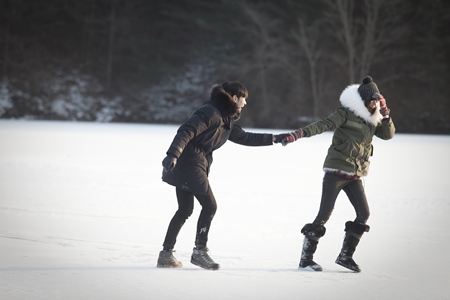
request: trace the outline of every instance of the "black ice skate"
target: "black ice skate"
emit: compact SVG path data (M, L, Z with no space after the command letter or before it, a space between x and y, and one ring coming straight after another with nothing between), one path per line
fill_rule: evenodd
M191 263L205 269L210 270L218 270L220 267L220 265L214 262L208 254L208 248L199 249L193 248L193 253L191 257Z
M180 262L174 257L172 253L175 251L171 250L164 250L159 253L159 256L157 266L159 268L180 268L184 265Z

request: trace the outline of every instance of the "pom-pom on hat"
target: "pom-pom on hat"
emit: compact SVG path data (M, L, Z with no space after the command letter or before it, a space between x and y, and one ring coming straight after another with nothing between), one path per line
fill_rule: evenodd
M373 80L371 76L367 76L362 80L362 84L358 87L358 92L363 100L365 101L367 100L371 100L373 95L376 93L380 93L377 86Z

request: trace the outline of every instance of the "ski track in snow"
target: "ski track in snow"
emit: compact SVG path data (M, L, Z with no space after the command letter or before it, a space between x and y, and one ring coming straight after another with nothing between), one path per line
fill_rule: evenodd
M244 147L228 143L215 152L210 178L219 208L211 229L209 245L211 256L221 265L221 269L213 272L201 269L189 263L199 208L198 203L179 235L175 255L185 266L181 269L157 269L156 262L169 221L176 209L175 190L161 181L161 161L177 129L174 125L145 125L28 121L0 121L0 291L1 299L259 299L448 299L450 234L448 230L450 207L444 172L449 169L450 136L398 135L391 141L374 140L375 151L369 176L364 181L371 211L370 232L365 234L355 254L355 259L362 268L362 273L356 274L333 263L342 245L344 223L354 217L354 212L344 194L339 196L325 236L321 239L314 259L323 266L324 272L297 270L302 240L299 228L312 220L317 212L321 192L322 164L331 139L331 132L299 141L286 147ZM252 129L259 132L283 132L278 130Z

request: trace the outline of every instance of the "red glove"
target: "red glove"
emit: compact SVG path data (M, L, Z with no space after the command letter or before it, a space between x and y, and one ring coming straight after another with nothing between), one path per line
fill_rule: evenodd
M300 128L296 130L296 131L288 133L288 135L281 140L281 144L284 146L297 140L303 137L304 137L304 131Z
M380 95L378 101L379 99L380 107L380 112L385 119L388 118L389 118L390 110L387 106L386 103L386 101L382 95Z

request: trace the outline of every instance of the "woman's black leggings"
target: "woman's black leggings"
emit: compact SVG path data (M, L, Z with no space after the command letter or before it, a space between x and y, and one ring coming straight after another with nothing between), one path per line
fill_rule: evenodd
M196 248L202 248L206 247L210 226L217 209L217 203L210 187L209 187L206 195L195 195L190 192L177 187L176 188L176 192L178 204L178 208L169 225L163 245L165 250L170 250L174 248L178 234L185 222L192 214L194 206L194 197L197 199L202 207L197 224L197 230L195 244Z
M358 180L349 179L335 174L325 173L323 180L323 187L321 203L319 212L313 223L323 225L328 221L334 208L335 202L340 191L343 190L347 195L356 212L356 218L354 222L365 224L370 216L370 212L367 200L365 195L364 188L360 179Z

